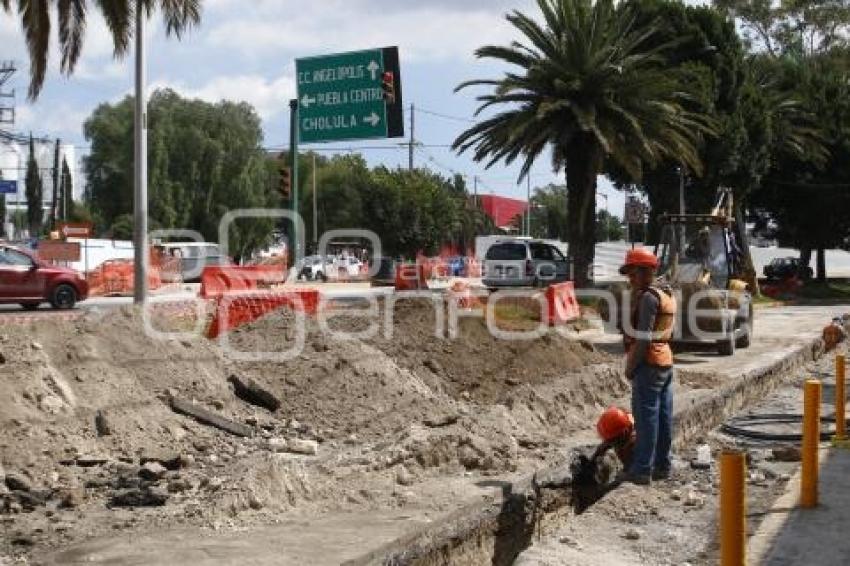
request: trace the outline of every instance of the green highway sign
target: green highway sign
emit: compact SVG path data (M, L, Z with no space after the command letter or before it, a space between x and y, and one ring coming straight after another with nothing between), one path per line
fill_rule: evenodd
M297 59L296 63L299 143L308 143L404 136L400 73L397 47L382 48Z

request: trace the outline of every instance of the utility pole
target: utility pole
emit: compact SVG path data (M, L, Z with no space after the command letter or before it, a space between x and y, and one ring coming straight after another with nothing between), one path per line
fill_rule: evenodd
M473 177L474 187L474 203L476 208L477 208L479 204L478 199L478 179L477 175Z
M145 54L144 38L145 26L145 12L141 0L136 1L136 25L135 29L136 49L135 72L135 105L134 128L135 139L134 196L134 304L141 305L146 304L148 289L148 254L147 239L148 217L147 174L147 136Z
M312 153L312 188L313 230L313 244L314 254L318 247L318 234L317 211L317 185L316 176L317 172L316 165L316 154L314 150Z
M527 208L526 215L527 219L526 224L526 235L531 237L531 212L530 189L530 175L526 175L527 183Z
M301 258L298 243L298 221L297 223L299 204L298 163L298 103L297 99L291 99L289 104L291 112L290 121L290 160L292 192L292 209L294 216L292 223L292 237L291 242L293 253L293 265Z
M60 145L60 139L57 138L55 142L53 176L53 181L50 216L50 231L55 230L56 225L57 211L58 195L60 180L60 167L59 163Z
M409 149L409 171L412 171L414 166L414 150L415 138L414 134L415 118L415 107L413 103L411 103L410 110L410 126Z

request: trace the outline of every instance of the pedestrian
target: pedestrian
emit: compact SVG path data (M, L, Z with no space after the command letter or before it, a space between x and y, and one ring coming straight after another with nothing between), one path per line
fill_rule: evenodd
M672 336L676 310L676 302L670 290L654 285L658 261L654 254L643 247L628 251L624 264L620 269L621 274L628 276L632 292L630 324L624 324L624 341L626 352L625 376L632 382L632 412L635 422L636 441L631 466L625 471L622 480L647 486L652 479L667 479L671 472L672 421L673 399L673 358L669 342Z

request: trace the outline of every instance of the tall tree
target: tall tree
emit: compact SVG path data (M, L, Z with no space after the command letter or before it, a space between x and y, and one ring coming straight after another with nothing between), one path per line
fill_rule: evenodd
M62 74L70 76L73 72L82 50L84 34L90 5L88 0L59 0L55 2L48 0L0 0L0 9L10 14L14 11L18 11L25 36L30 60L30 74L29 97L32 101L38 97L45 79L49 54L52 4L56 3L58 20L58 41L61 58L60 69ZM141 5L149 17L157 7L161 10L167 34L180 38L186 30L200 21L201 0L95 0L93 3L105 20L112 39L115 58L121 58L127 53L134 30L134 21L137 5Z
M474 80L461 84L458 89L479 85L494 87L492 93L479 96L479 113L493 106L505 108L498 114L482 120L459 136L452 146L462 152L473 148L475 160L486 160L488 167L502 160L509 164L522 156L521 178L527 175L532 165L548 146L551 150L555 169L565 171L568 191L567 232L577 285L589 285L589 271L594 259L596 179L610 161L638 180L645 169L670 156L697 173L703 171L697 148L702 135L713 133L713 123L702 114L689 109L688 84L666 66L665 54L673 47L669 44L651 45L660 24L637 25L634 10L628 3L615 6L613 0L537 0L543 24L516 10L506 17L528 43L515 42L508 46L486 46L476 50L477 57L495 59L519 68L495 80Z
M27 204L27 219L31 237L36 237L40 234L43 217L43 185L35 155L34 143L32 136L30 136L29 145L29 156L27 164L25 180L25 193Z
M61 203L60 203L63 221L68 222L74 215L73 184L73 180L69 166L65 157L63 157L61 180Z

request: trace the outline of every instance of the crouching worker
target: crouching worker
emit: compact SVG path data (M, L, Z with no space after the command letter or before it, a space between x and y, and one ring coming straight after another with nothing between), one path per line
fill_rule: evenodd
M618 407L611 406L601 415L597 422L597 431L602 441L597 448L591 460L596 461L609 450L614 450L624 469L628 470L632 463L632 456L636 440L633 417L630 413Z

